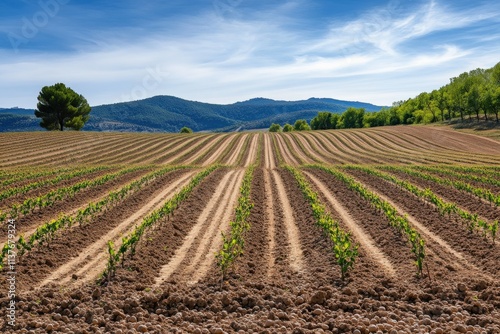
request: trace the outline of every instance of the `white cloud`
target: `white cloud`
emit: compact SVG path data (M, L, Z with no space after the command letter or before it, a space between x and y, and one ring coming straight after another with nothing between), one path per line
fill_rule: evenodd
M8 93L0 96L0 106L18 106L35 107L37 93L43 85L64 82L85 96L94 105L164 94L208 102L228 103L258 96L289 100L307 98L312 96L359 100L387 105L396 100L409 98L423 90L431 90L447 83L450 77L479 66L488 68L498 61L498 37L486 39L482 30L482 41L472 35L478 33L466 28L492 19L498 13L487 7L479 7L474 10L456 11L434 0L408 13L393 5L373 10L343 25L328 29L313 38L304 31L289 28L295 16L307 2L291 1L282 6L260 12L256 15L244 15L237 6L229 17L222 17L215 11L173 22L168 21L146 35L140 30L122 31L108 31L98 35L81 34L79 41L85 41L85 47L72 46L78 52L68 53L39 53L14 56L4 51L0 61L0 72L5 79L0 82L0 89ZM464 39L481 41L471 46L456 39L448 41L431 38L434 33L444 32L463 28ZM427 43L425 49L419 43L423 40Z

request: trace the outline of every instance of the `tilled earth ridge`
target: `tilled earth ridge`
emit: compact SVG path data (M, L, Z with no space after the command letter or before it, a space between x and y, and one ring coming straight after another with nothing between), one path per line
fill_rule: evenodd
M266 276L268 259L266 240L268 223L263 223L265 197L263 170L257 171L252 184L252 200L259 203L249 219L253 227L247 236L245 255L240 259L227 283L221 284L215 264L203 280L192 286L173 280L153 289L151 285L159 269L182 243L183 239L228 170L222 168L211 175L199 185L170 219L151 232L151 241L140 243L137 254L118 270L115 281L107 286L85 285L75 290L62 290L55 285L30 293L22 292L18 297L17 329L13 330L4 323L7 300L3 294L1 301L2 330L6 333L21 333L31 331L35 333L57 332L66 333L126 333L130 332L171 333L376 333L496 333L500 332L500 289L498 282L475 278L473 273L458 270L456 276L451 269L442 269L443 274L439 277L436 261L431 266L432 280L415 278L413 263L398 265L399 257L409 261L407 246L404 242L397 243L397 236L383 236L378 226L383 220L377 212L366 208L362 200L334 181L333 177L318 171L311 172L326 184L340 199L349 195L351 202L342 202L357 220L367 220L362 227L381 242L388 238L395 238L393 247L388 240L384 246L395 250L390 257L398 267L396 279L387 278L377 265L361 254L349 280L343 284L328 242L314 222L310 209L289 172L280 170L279 174L285 185L300 235L300 243L304 256L304 270L300 272L291 271L288 259L287 234L283 232L282 213L276 192L275 179L271 178L274 202L276 252L275 253L276 273L270 276ZM399 201L404 196L388 192L388 196ZM420 215L412 212L419 220L426 212ZM378 181L369 184L376 187Z

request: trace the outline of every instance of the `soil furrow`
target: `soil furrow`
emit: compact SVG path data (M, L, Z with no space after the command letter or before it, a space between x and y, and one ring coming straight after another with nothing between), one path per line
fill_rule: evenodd
M193 246L196 247L197 239L202 239L206 233L200 236L201 232L210 225L209 217L213 216L218 207L222 207L222 201L225 195L229 193L225 192L230 186L231 182L235 180L236 176L236 171L229 171L224 176L202 212L198 217L194 226L190 230L184 239L181 246L175 250L175 252L171 259L161 268L159 274L155 279L155 286L159 286L166 281L170 280L171 276L182 269L182 264L186 261L190 262L191 259L187 256ZM213 219L212 223L217 223ZM192 251L192 255L197 254Z
M274 137L277 142L282 157L285 163L293 165L299 165L300 163L290 151L288 147L284 142L284 135L278 134L277 133Z
M276 168L276 160L274 154L274 148L269 134L265 134L264 137L264 146L265 160L264 158L265 164L265 168L268 169L272 169Z
M240 136L239 140L237 144L231 153L231 154L227 160L226 164L229 165L233 165L237 163L237 160L241 152L243 146L247 137L248 137L248 133L244 135Z
M410 182L424 189L429 188L437 195L441 197L448 202L456 203L456 205L473 213L477 213L481 217L485 218L491 222L500 218L500 208L492 205L482 199L477 197L474 195L467 192L458 190L450 186L443 185L398 171L390 171L391 174L399 178Z
M202 164L202 166L207 166L214 163L219 159L221 158L221 155L235 138L237 136L235 135L228 135L223 142L216 144L219 146L212 155L205 160Z
M124 185L136 179L141 177L151 170L148 169L128 173L99 186L85 189L79 192L73 197L55 203L51 206L43 208L40 212L36 209L34 213L16 220L16 226L19 233L25 233L32 230L42 222L49 221L58 217L60 213L76 212L80 208L86 206L90 201L94 201L98 198L101 198L101 194L118 189ZM5 225L0 228L0 235L7 235L7 231Z
M117 205L93 217L91 221L81 226L76 226L58 231L54 239L48 244L37 246L26 255L23 256L17 264L17 274L20 283L18 288L23 291L34 287L51 274L58 268L81 254L86 248L95 243L98 238L122 223L126 219L135 212L141 210L149 198L153 198L164 189L165 183L175 182L182 175L186 173L184 169L165 174L144 188L136 192L122 201Z
M270 277L275 273L275 251L276 247L275 234L276 233L275 226L275 216L274 211L275 201L272 189L270 170L265 170L263 174L264 174L264 181L266 202L265 209L265 216L268 227L268 250L266 254L268 258L267 265L267 276Z
M452 250L461 254L465 255L466 259L474 266L480 268L484 271L493 275L500 273L500 261L493 254L499 251L499 244L491 245L491 241L486 240L476 233L469 233L458 217L450 217L441 215L433 204L425 204L417 197L389 182L365 173L361 171L349 170L349 173L379 193L389 198L400 208L410 216L414 217L416 221L424 222L423 226L432 233L437 236L449 245ZM448 270L454 272L460 269L448 263L444 263L441 268L433 269L445 276Z
M312 180L314 184L326 198L332 207L340 216L345 224L356 239L362 246L367 254L384 269L387 275L392 277L396 276L396 271L395 269L384 253L383 250L378 247L375 242L356 222L347 210L335 197L327 188L325 185L309 172L304 173Z
M338 201L343 206L349 208L349 212L358 226L364 230L372 239L388 258L393 267L397 269L397 274L398 278L410 281L415 280L415 276L417 269L414 263L414 258L411 252L411 248L405 236L404 236L391 226L384 214L379 212L371 206L369 202L358 195L352 190L348 189L344 183L333 176L323 171L315 169L312 169L308 172L318 179Z
M283 211L283 218L285 225L288 239L289 259L290 266L293 271L298 272L305 270L304 263L303 254L301 246L299 229L297 227L291 204L287 196L287 192L280 174L276 170L272 170L272 175L278 194L279 202L281 203L281 207Z
M250 143L249 149L248 150L248 154L245 160L245 162L243 166L246 167L250 166L255 160L259 141L258 142L259 136L257 135L252 135L252 140Z
M444 263L451 265L458 270L464 268L490 280L493 279L491 276L480 272L481 270L472 264L466 259L465 255L455 249L447 242L427 228L424 223L422 223L413 216L405 211L401 207L388 197L375 190L365 183L363 183L364 187L378 196L383 200L392 205L398 212L401 216L405 216L412 225L419 233L425 237L426 243L426 247L433 249L433 257L438 258ZM446 253L450 254L452 256L446 256ZM429 248L426 252L429 253ZM356 179L353 175L352 177Z
M121 246L121 237L130 233L141 220L151 212L158 209L178 191L187 184L196 171L190 171L169 184L166 188L146 203L137 211L122 221L119 225L115 227L92 244L80 252L78 256L62 266L58 268L48 277L41 282L37 288L56 282L60 285L65 285L70 284L75 274L79 278L75 283L79 285L87 282L96 279L98 275L104 271L107 261L107 250L106 246L108 241L112 241L117 249Z
M295 134L294 135L296 140L300 142L301 146L301 148L303 147L305 151L309 154L310 158L311 160L312 158L315 162L319 162L323 163L326 162L330 162L330 158L326 156L314 148L313 148L305 135L301 133L297 133Z
M221 232L228 232L230 219L234 216L234 211L237 205L237 201L239 193L239 189L243 179L244 173L244 169L236 172L236 176L233 182L229 186L228 191L223 199L222 205L219 206L213 218L210 219L210 227L207 234L212 237L208 240L206 233L198 246L196 252L189 265L184 271L184 277L188 278L187 283L191 285L196 283L205 277L211 266L215 266L215 254L221 249L222 241Z
M286 143L287 141L288 146L295 156L297 156L299 160L300 159L302 163L314 163L315 161L308 156L297 143L295 135L293 133L289 133L287 134L283 134L283 138Z

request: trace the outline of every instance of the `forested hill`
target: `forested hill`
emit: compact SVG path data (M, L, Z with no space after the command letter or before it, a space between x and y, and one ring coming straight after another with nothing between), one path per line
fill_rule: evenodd
M90 115L90 119L83 129L89 131L119 131L178 132L184 125L196 131L228 131L261 128L267 128L273 122L285 123L301 119L311 120L320 111L327 111L337 113L341 113L349 107L364 108L368 111L379 111L382 107L360 102L346 101L324 98L312 98L301 101L278 101L269 99L259 98L227 105L211 104L186 100L171 96L156 96L144 100L97 106L93 107ZM27 131L40 130L38 119L34 118L34 110L20 109L0 109L0 132L11 131Z

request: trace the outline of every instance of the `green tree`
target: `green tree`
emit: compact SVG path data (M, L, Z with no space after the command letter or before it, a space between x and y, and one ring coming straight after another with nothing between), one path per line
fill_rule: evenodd
M357 109L357 108L350 107L343 113L340 121L342 125L342 128L348 129L351 128L363 128L363 123L365 110L366 109L362 108Z
M310 126L312 130L319 130L332 129L333 127L331 123L332 115L332 113L328 112L319 112L317 116L312 119L310 123Z
M292 125L287 123L283 126L283 132L292 132L294 129Z
M273 123L270 127L269 130L269 132L281 132L282 130L281 126L279 125L281 124L277 124Z
M187 127L183 127L180 131L180 133L193 133L193 130Z
M48 130L58 130L63 131L64 127L76 130L80 130L88 120L91 109L86 99L62 83L56 83L55 85L43 87L39 94L38 99L37 108L35 111L35 116L42 119L40 126Z
M311 130L310 126L308 125L307 121L302 119L303 120L297 120L294 125L294 130L297 131L304 131Z

